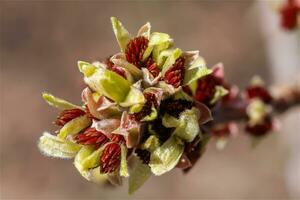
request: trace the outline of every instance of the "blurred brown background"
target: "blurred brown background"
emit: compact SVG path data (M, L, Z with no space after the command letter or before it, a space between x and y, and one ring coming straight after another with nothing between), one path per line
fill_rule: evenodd
M209 66L221 61L225 64L226 76L229 81L244 88L254 74L260 74L268 83L272 83L265 41L261 29L261 17L256 1L168 1L164 2L154 1L73 1L46 1L42 2L0 1L1 27L1 61L1 117L0 121L1 141L1 183L0 187L1 199L119 199L133 198L142 199L254 199L279 199L298 198L293 194L289 194L285 178L285 164L289 154L288 148L279 140L281 132L268 136L254 151L250 147L250 140L242 134L231 142L223 152L218 152L212 142L199 164L186 176L175 170L161 177L153 177L132 197L127 196L127 183L121 188L100 187L86 181L80 176L69 160L50 159L42 156L37 149L36 142L44 130L55 131L54 127L51 123L56 117L57 111L46 104L41 97L41 92L47 91L80 105L80 93L84 86L76 65L77 60L91 61L104 58L119 50L110 25L110 16L117 16L133 35L147 20L151 22L153 30L168 33L175 39L175 45L185 50L199 49ZM297 116L291 120L296 124ZM295 176L299 176L299 171L295 171ZM299 126L293 129L299 132Z

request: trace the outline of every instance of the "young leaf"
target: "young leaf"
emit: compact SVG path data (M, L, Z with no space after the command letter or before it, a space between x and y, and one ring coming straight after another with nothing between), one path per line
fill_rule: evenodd
M127 148L123 145L121 145L121 156L120 171L120 176L127 177L129 176L128 168L127 163Z
M125 52L126 47L130 40L130 36L129 32L125 29L121 22L115 17L111 17L111 21L113 29L115 35L119 45L121 49L121 51Z
M85 115L78 117L72 120L67 123L61 128L57 137L61 139L65 139L68 135L73 135L78 133L82 130L87 127L91 124L91 120Z
M152 173L153 173L158 176L163 174L169 171L175 167L179 160L184 150L184 146L178 139L174 137L176 136L171 136L164 144L156 149L151 155L151 157L149 165L151 168Z
M151 171L150 167L144 164L138 159L134 168L131 173L131 174L129 178L129 191L128 189L129 194L132 194L137 190L149 179L151 175Z
M44 131L43 136L41 136L38 142L38 146L40 151L47 156L55 157L58 158L62 158L67 159L75 157L75 156L80 149L81 147L81 145L75 144L65 140L59 138Z
M175 63L177 59L181 56L182 52L179 48L175 48L177 49L172 50L170 54L167 58L163 65L162 70L162 74L164 75L169 68Z
M82 107L75 105L64 100L54 96L49 93L44 92L42 95L43 99L50 105L60 109L63 110L73 109L75 108L79 109L83 109Z
M188 110L185 111L180 114L179 123L174 132L172 133L180 138L188 142L192 142L196 136L200 133L200 130L198 120L200 115L199 110L197 110L194 106L192 109Z

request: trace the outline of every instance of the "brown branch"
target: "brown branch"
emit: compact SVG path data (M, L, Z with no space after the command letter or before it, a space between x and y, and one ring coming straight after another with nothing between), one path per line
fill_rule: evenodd
M215 107L212 111L213 112L214 120L207 125L211 128L216 125L232 121L238 122L243 121L247 119L246 108L248 103L246 99L241 97L243 96L240 93L234 100L227 103L221 103ZM271 103L272 109L272 115L276 115L281 114L296 106L300 106L300 85L293 85L295 86L286 87L280 91L278 95L274 98L272 104Z

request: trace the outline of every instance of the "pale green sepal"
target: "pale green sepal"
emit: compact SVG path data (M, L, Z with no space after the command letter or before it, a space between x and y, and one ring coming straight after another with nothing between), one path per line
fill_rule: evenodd
M132 171L129 178L129 184L128 193L131 194L132 194L136 191L150 178L151 174L151 170L149 166L145 164L143 164L138 158L137 160L135 166Z
M74 160L74 164L76 168L80 173L82 176L88 180L89 180L89 174L87 170L84 170L83 166L82 165L82 161L87 157L92 154L93 150L94 152L94 147L90 146L83 146L80 150L76 156Z
M49 93L44 92L42 95L43 99L50 105L55 107L59 109L65 110L77 108L78 109L83 109L82 107L75 105L64 100L54 96Z
M170 36L168 34L164 33L157 32L153 32L150 36L149 44L147 45L152 46L161 44L165 42L171 41Z
M198 120L200 116L199 110L194 107L192 109L188 110L185 111L181 113L179 118L179 122L173 134L178 136L180 138L188 142L192 142L196 136L200 133L200 129L199 125Z
M143 60L147 59L150 55L153 49L162 44L163 44L166 49L168 45L169 48L169 45L172 41L169 35L165 33L164 33L155 32L151 34L150 37L149 41L148 46L145 51L143 55ZM162 48L160 47L161 50L165 49L163 48ZM160 52L156 52L156 54L158 53ZM163 43L168 43L166 44Z
M175 138L177 136L171 136L164 144L156 149L151 155L151 157L149 165L151 168L152 173L153 173L158 176L163 174L173 169L177 164L180 159L182 154L184 150L184 145Z
M108 179L108 178L107 174L101 174L100 171L100 167L96 167L98 168L95 168L88 170L88 177L89 181L90 181L97 184L105 184Z
M148 46L144 52L142 60L145 61L150 55L151 54L154 47L153 46L149 46L148 44Z
M157 45L153 48L152 55L152 56L160 69L161 69L163 62L166 60L167 56L165 58L164 56L160 57L162 51L167 49L171 46L171 42L167 41Z
M127 107L139 104L144 104L145 102L145 98L143 94L140 90L133 86L132 87L131 85L130 90L127 95L124 101L119 104L123 107Z
M221 86L215 86L215 88L216 90L212 99L210 102L210 104L214 104L218 101L224 96L228 94L228 90Z
M166 60L174 51L174 49L166 49L168 50L164 50L159 53L160 54L155 56L157 57L156 60L157 64L160 69L162 69L162 66Z
M151 25L148 21L147 23L140 28L137 34L137 37L142 36L148 39L148 41L150 37Z
M205 60L201 57L197 57L187 69L186 69L184 78L183 83L184 85L188 85L201 78L212 73L212 70L207 68Z
M92 75L89 76L84 78L85 82L95 91L117 102L123 102L126 97L130 89L130 82L115 72L100 68L97 68Z
M87 62L83 61L78 61L78 65L79 71L83 73L84 75L84 76L88 77L92 75L94 73L97 68L96 66Z
M96 152L93 146L83 146L80 150L76 156L74 160L74 165L79 172L83 177L89 181L99 184L105 183L103 182L108 179L106 174L101 174L100 171L99 167L91 168L89 170L89 167L97 166L97 164L99 165L99 161L100 152L99 148Z
M176 118L168 114L165 114L162 119L162 123L165 127L170 128L172 128L178 126L180 123L179 119Z
M103 146L99 148L96 150L95 150L89 155L82 160L80 164L81 164L81 168L84 170L85 170L98 167L100 163L100 158L106 145L103 145Z
M124 27L120 21L115 17L111 17L111 21L113 29L115 35L117 40L120 47L123 52L125 51L126 47L129 42L131 38L129 33Z
M172 51L172 52L168 57L164 63L162 69L162 74L164 75L169 68L175 63L177 59L181 56L182 52L179 48L177 48Z
M157 118L157 117L158 114L156 109L153 104L151 108L151 113L143 118L141 121L152 121Z
M120 171L120 176L127 177L129 176L128 168L127 163L127 148L123 145L121 145L121 156Z
M178 90L180 91L177 91L174 95L173 99L176 100L180 99L183 100L192 101L190 102L194 101L193 97L184 92L183 90Z
M124 53L118 53L111 57L111 62L112 62L116 65L125 69L129 71L133 77L134 78L137 80L142 76L142 72L139 68L134 65L130 63L126 60L126 57Z
M89 118L85 115L78 117L70 121L63 126L60 130L57 136L58 137L62 139L64 139L69 135L73 135L78 133L82 130L87 127L91 124L91 119Z
M203 57L199 57L199 55L191 64L188 68L189 69L197 68L202 67L206 67L206 63Z
M75 157L75 156L80 149L81 147L81 145L75 144L73 143L59 138L46 132L45 132L42 134L44 135L39 138L38 145L39 150L45 155L48 156L59 158L69 159Z
M152 152L159 147L160 143L158 137L154 135L152 135L142 144L141 148L145 150L149 150L147 151Z
M137 113L141 111L144 105L144 104L145 103L141 104L132 105L129 110L130 113Z

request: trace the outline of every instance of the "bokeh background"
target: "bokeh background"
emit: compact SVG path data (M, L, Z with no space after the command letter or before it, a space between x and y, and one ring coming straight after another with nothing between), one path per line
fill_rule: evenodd
M108 186L101 187L85 181L72 165L72 160L50 159L42 156L36 145L38 139L44 130L56 131L51 123L58 113L41 99L41 92L46 91L80 105L80 93L84 86L76 65L77 60L93 61L103 59L119 50L110 25L110 16L117 16L133 34L147 21L151 22L153 30L168 33L174 38L177 46L185 50L199 49L209 66L221 61L224 63L228 81L237 84L242 88L246 86L253 75L260 74L268 84L281 84L296 81L299 70L299 39L296 34L281 30L273 1L164 1L81 1L0 1L1 22L0 27L1 38L0 55L1 72L0 76L1 108L0 129L1 133L0 188L0 199L217 199L299 199L300 154L299 149L299 109L281 117L281 130L269 136L255 149L251 149L249 138L241 131L239 136L231 141L226 149L221 152L215 149L214 143L210 144L206 153L193 170L187 175L183 175L178 169L160 177L153 177L133 196L128 196L126 180L123 187L115 189Z

